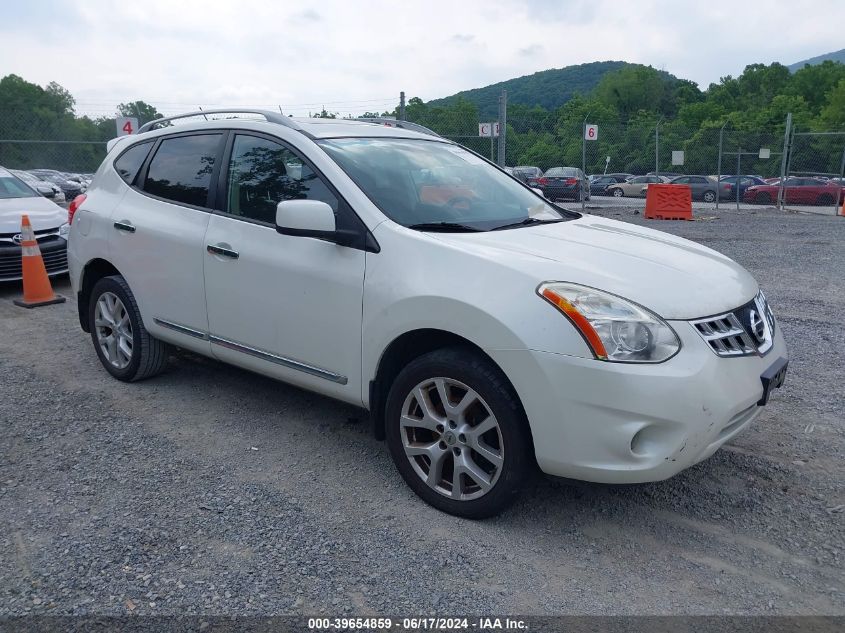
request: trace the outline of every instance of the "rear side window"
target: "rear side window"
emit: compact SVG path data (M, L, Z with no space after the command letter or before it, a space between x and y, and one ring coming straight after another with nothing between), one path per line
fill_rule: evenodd
M179 203L203 207L207 207L210 182L221 136L220 134L204 134L163 139L149 165L143 188L147 193Z
M151 140L150 142L140 143L131 147L124 152L115 160L114 165L115 169L124 181L130 184L134 181L136 176L142 165L152 145Z

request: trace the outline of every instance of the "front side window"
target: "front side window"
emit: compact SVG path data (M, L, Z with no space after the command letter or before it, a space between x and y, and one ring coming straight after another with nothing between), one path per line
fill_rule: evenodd
M276 206L281 201L299 199L319 200L328 203L337 214L339 202L320 177L293 151L279 143L262 138L245 135L235 135L229 164L226 213L270 224L275 224Z
M147 193L179 203L203 207L207 207L209 188L215 159L221 136L220 134L202 134L196 135L167 138L162 141L151 161L145 180L143 188Z
M124 181L128 183L132 183L146 158L152 145L152 141L148 142L140 143L131 147L124 152L115 160L114 165L115 169Z
M464 230L474 231L495 229L544 221L557 221L581 216L558 208L473 153L453 144L430 140L393 138L340 138L317 141L320 145L387 217L402 225L421 229Z

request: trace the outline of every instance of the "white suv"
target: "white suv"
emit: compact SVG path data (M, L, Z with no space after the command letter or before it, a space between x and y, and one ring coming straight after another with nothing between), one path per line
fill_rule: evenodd
M289 118L263 111L260 117L196 120L196 116L164 120L113 143L86 196L71 207L69 262L82 328L90 333L102 365L119 380L140 380L164 370L171 344L369 409L377 437L385 439L401 476L422 499L447 512L475 519L497 513L513 499L535 464L548 474L600 482L631 483L664 479L706 458L758 416L772 389L782 384L788 360L784 339L754 278L732 260L707 248L661 232L561 209L483 158L433 134L367 122Z

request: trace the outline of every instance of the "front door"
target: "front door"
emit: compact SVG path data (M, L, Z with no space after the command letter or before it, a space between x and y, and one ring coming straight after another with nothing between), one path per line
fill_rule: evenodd
M314 238L280 235L275 229L276 203L288 199L311 199L324 201L333 207L340 228L350 209L301 155L277 139L240 132L231 136L224 159L225 194L209 224L206 236L204 274L211 348L217 358L355 403L361 403L361 327L365 252Z

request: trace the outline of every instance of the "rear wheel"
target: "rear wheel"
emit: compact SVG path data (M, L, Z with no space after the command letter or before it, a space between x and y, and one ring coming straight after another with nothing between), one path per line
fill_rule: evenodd
M530 470L530 443L527 423L521 406L511 386L499 369L483 356L468 349L448 348L426 354L414 360L400 372L391 388L386 405L386 437L393 460L406 483L427 503L450 514L475 519L485 518L499 513L514 501Z
M715 192L711 191L706 191L703 195L703 200L706 202L711 203L715 201L716 197L716 196Z
M89 305L89 320L92 340L97 354L105 369L114 377L123 381L136 381L161 373L166 367L170 349L168 345L150 336L144 326L135 298L123 276L109 276L99 280L92 289Z
M769 193L761 192L756 194L754 201L758 204L769 204L773 201Z
M825 206L833 204L833 197L829 194L826 193L821 195L817 199L816 204Z

